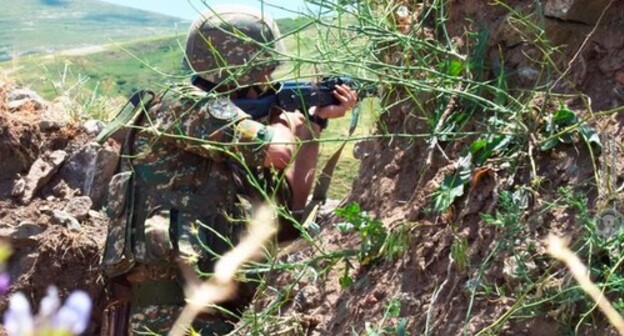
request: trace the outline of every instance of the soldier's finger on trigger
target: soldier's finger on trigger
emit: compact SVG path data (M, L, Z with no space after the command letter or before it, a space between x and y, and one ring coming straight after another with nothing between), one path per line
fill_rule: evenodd
M340 84L342 85L338 85L335 87L338 92L342 94L347 94L349 91L348 85L347 87L346 84Z
M336 99L338 99L342 104L343 100L343 96L344 97L338 90L334 90L332 93Z
M348 104L350 100L348 96L342 94L338 94L336 95L338 99L341 103Z

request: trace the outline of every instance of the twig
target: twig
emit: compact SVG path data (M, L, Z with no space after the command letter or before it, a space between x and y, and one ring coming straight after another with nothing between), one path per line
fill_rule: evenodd
M439 296L439 295L446 286L448 284L451 274L452 267L454 263L453 259L449 254L449 263L447 269L447 275L445 279L438 289L433 292L429 308L427 314L426 324L425 331L425 335L428 336L432 330L436 327L437 323L433 323L433 324L430 330L429 326L434 306Z
M551 89L556 87L559 82L563 79L571 69L573 64L580 55L583 50L590 39L592 37L599 26L604 16L615 0L611 0L603 10L596 23L593 28L584 40L578 50L568 64L564 71L551 86Z
M249 229L247 234L236 247L224 255L216 264L214 275L207 281L201 282L190 266L186 265L181 266L187 282L185 292L187 299L187 303L168 336L184 336L195 317L209 307L228 299L235 293L236 287L235 277L236 273L245 263L254 259L260 254L264 246L277 230L271 207L263 206L258 210L257 214L249 225Z
M587 267L582 262L567 246L566 241L550 233L547 239L548 251L553 257L565 263L574 277L579 283L583 290L592 298L607 317L609 321L616 329L620 335L624 336L624 320L620 314L615 310L609 301L595 284L591 281Z
M442 128L448 117L452 112L456 104L457 96L453 95L449 100L445 110L441 115L433 131L433 136L432 134L431 142L428 149L428 153L426 161L427 166L431 164L433 153L435 149L438 144L438 138L437 134L441 128ZM456 85L453 91L459 92L462 87L462 83ZM443 155L446 156L442 150Z

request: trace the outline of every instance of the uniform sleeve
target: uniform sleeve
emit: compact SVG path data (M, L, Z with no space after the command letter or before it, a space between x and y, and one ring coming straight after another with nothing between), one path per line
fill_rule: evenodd
M202 98L190 95L178 95L174 93L166 95L148 111L151 128L157 130L158 141L165 141L183 150L220 161L235 154L244 159L246 164L252 166L261 166L266 158L265 149L271 141L273 134L271 128L250 119L249 115L240 109L228 99L203 96Z

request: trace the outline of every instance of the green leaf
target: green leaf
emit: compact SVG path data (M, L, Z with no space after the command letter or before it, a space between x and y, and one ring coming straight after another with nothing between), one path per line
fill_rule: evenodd
M462 61L455 59L449 62L447 69L447 73L451 76L458 76L463 71L464 67L464 65Z
M603 148L602 144L598 135L592 127L585 123L584 122L581 126L579 131L584 140L591 146L596 150L599 152L601 152Z
M456 164L456 172L452 175L446 175L442 184L434 194L434 199L433 208L438 212L444 212L454 201L458 197L462 196L464 192L464 186L470 182L470 178L472 171L472 156L469 152L467 155L462 156Z
M388 310L388 315L392 317L398 317L400 313L401 305L400 301L396 299L392 299L389 303Z
M474 164L478 166L482 165L488 159L496 152L505 150L514 139L514 137L509 135L497 135L495 136L489 136L485 139L480 139L476 141L471 145L470 150L474 158Z
M335 214L339 217L351 223L357 227L359 224L359 217L361 213L361 209L358 203L351 203L344 207L335 209Z
M554 116L553 121L555 125L560 126L558 127L568 126L576 122L577 120L576 114L574 112L563 106L554 114Z
M469 149L469 150L474 156L479 150L484 149L487 144L488 143L486 139L478 139L472 143Z
M350 263L349 263L348 259L344 259L345 263L344 273L343 274L339 281L340 286L344 289L349 287L352 285L353 281L349 274L351 267Z
M399 336L406 336L407 334L406 329L407 331L407 322L408 322L407 318L400 318L397 323L396 331L396 335Z
M574 112L565 106L561 106L554 114L549 116L546 122L545 129L545 133L547 137L553 136L553 135L578 122L578 118ZM574 140L574 134L571 132L567 132L562 134L543 143L540 147L540 151L546 151L553 148L559 143L572 143Z
M541 152L542 151L546 151L549 150L553 148L559 143L559 139L557 138L552 138L543 143L540 147Z
M496 222L496 220L492 215L485 213L479 213L480 217L487 223L491 224L495 222Z
M353 280L352 279L348 274L344 274L339 280L340 287L344 289L349 287L353 284Z
M448 60L441 63L439 63L438 68L439 71L445 73L450 76L455 77L460 75L464 69L464 64L461 60L455 59L451 60Z
M354 229L354 225L352 223L348 222L339 222L341 223L336 223L335 226L341 233L345 233L350 232Z

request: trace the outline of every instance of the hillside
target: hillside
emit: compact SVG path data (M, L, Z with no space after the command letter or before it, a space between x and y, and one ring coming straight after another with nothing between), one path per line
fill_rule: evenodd
M61 16L70 14L67 10L61 7L53 9L58 15L46 23L50 26L45 31L36 33L55 35L57 39L67 42L54 44L54 49L45 47L44 38L26 30L0 31L0 36L7 35L6 41L19 40L24 47L36 54L28 56L26 51L10 62L5 61L12 56L5 53L8 49L0 47L0 68L24 85L31 87L48 99L52 99L61 94L69 87L77 87L88 95L95 94L107 97L127 97L139 88L180 80L184 39L189 22L179 22L174 19L128 8L126 17L119 15L116 20L86 21L80 30L72 32L62 28L68 22ZM309 57L317 52L313 49L316 33L313 26L291 33L313 20L302 16L294 18L283 18L276 21L282 33L287 36L284 41L291 54ZM312 67L308 65L293 66L295 62L289 62L278 70L277 77L291 77L311 72ZM101 30L106 31L108 26L123 33L119 38L111 38L98 44L87 45L84 41L90 41L94 35L93 31ZM162 21L165 28L167 22L180 29L151 28L153 33L146 35L145 29L136 29L139 23L153 19L150 24L157 28ZM95 9L87 8L83 13L85 17L92 18L105 16ZM114 12L119 10L126 12L126 7L110 6L106 3L95 1ZM13 9L15 13L25 11L28 5L23 5ZM7 15L15 21L23 14ZM3 63L1 54L4 50L6 58ZM2 26L5 19L0 19L0 28Z
M299 34L286 37L290 60L279 72L279 76L294 77L334 71L379 78L379 99L362 112L374 122L373 131L344 139L348 119L332 120L320 139L326 149L350 142L338 166L354 180L340 190L347 194L337 209L325 211L312 223L302 224L300 240L274 248L267 246L264 260L249 263L235 276L257 287L253 303L242 313L232 335L362 335L373 336L624 335L624 278L621 268L624 257L624 73L624 2L613 0L516 0L431 2L392 0L385 2L330 2L336 17L320 17ZM108 182L116 170L121 143L112 138L101 145L89 143L104 125L98 106L143 85L154 88L179 78L181 33L124 43L92 54L38 56L7 63L20 82L46 94L46 98L0 77L0 153L8 153L9 160L0 160L0 237L8 239L14 252L5 269L11 276L10 294L21 290L36 307L49 283L56 283L64 296L78 287L87 291L94 305L88 336L96 335L110 288L98 270L107 223L102 208ZM560 259L552 247L555 235L566 241L558 246L573 256ZM199 290L202 305L213 303ZM611 307L610 321L603 314L604 306ZM0 313L8 304L0 300ZM224 279L219 270L213 279Z
M77 91L81 91L88 95L95 94L107 97L127 97L139 88L150 86L154 83L164 83L177 80L176 77L168 77L163 74L179 75L181 71L182 51L179 46L183 41L184 35L173 35L150 38L142 38L128 42L105 46L99 49L85 50L84 54L73 54L66 52L62 52L51 55L28 57L23 58L15 62L0 64L0 68L5 68L15 78L25 85L32 87L45 97L51 99L62 94L68 89L73 87Z
M0 0L2 11L0 19L0 62L20 56L31 54L48 53L66 49L97 45L107 44L113 41L120 41L143 36L151 36L174 33L180 27L184 31L189 23L181 19L111 4L102 1L92 0L28 0L18 1Z

